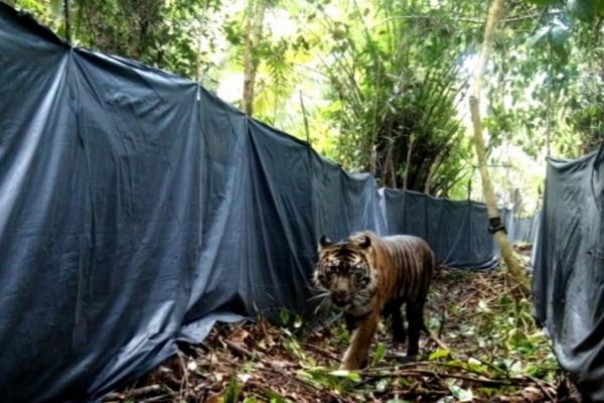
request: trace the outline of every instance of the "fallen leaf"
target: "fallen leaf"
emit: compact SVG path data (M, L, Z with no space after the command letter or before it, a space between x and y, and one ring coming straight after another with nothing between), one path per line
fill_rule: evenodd
M223 401L223 399L222 394L218 393L210 396L206 399L205 399L204 403L222 403Z
M231 342L238 345L245 346L245 340L250 337L250 333L241 327L238 327L233 330L227 339Z

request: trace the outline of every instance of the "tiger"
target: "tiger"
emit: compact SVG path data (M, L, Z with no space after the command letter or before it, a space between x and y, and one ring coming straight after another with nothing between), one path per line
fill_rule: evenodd
M312 280L314 284L330 301L335 308L343 313L347 329L351 334L350 344L343 356L340 367L346 370L357 370L366 366L371 342L377 330L381 316L391 317L391 331L395 343L405 344L407 337L401 311L402 305L406 303L406 314L408 325L407 359L413 359L418 355L420 331L427 329L424 323L424 307L433 275L436 269L436 260L433 252L428 243L421 238L409 235L400 235L380 237L370 230L351 234L346 240L334 243L324 235L319 240L318 251L319 257Z

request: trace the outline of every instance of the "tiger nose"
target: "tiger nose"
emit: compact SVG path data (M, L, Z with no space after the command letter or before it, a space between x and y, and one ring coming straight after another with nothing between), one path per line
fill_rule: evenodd
M335 302L343 302L346 300L347 294L345 290L336 290L332 293L332 297L334 301Z
M333 294L334 298L341 299L343 299L345 297L346 293L344 290L335 290Z

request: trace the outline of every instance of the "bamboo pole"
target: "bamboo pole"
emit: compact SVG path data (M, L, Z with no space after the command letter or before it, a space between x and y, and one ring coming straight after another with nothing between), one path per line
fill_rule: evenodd
M504 229L500 226L501 222L498 211L492 183L490 179L487 163L486 148L483 136L483 130L479 107L482 83L486 67L493 44L495 35L495 28L501 17L504 0L493 0L489 9L478 67L475 73L470 99L470 110L474 134L474 141L480 174L482 182L484 196L488 210L489 221L494 232L494 237L500 248L503 259L507 267L509 279L516 284L522 296L527 296L530 291L530 282L514 252Z

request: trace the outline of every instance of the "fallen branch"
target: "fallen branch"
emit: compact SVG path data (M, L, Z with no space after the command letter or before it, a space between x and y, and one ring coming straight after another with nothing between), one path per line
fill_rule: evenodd
M162 402L173 401L175 396L170 393L166 393L168 394L164 394L147 398L146 398L141 402L147 403L152 402L156 402L160 401Z
M301 345L334 361L340 361L340 358L334 354L326 350L309 343L301 343Z
M428 332L428 337L436 343L440 348L444 350L451 351L450 347L442 340L437 336L432 333L433 332Z
M527 385L534 383L542 382L550 386L552 386L544 382L532 377L522 378L513 378L500 369L482 360L477 359L482 363L494 369L498 370L501 374L505 376L505 379L497 378L484 378L485 374L482 372L466 366L449 364L449 363L433 361L421 361L403 364L398 367L408 371L403 371L404 373L413 372L435 374L444 374L441 372L416 367L432 367L432 366L451 369L478 375L482 378L471 378L479 381L483 380L497 382L509 382L510 385ZM364 375L371 376L381 376L384 374L380 371L391 371L392 367L379 368L369 369L362 372ZM452 379L453 378L465 375L448 373ZM393 372L393 376L397 375Z
M251 352L243 347L236 344L228 340L223 340L224 343L230 348L236 352L240 353L248 358L255 358L255 354Z
M480 362L482 364L487 366L493 370L501 374L507 378L508 379L510 379L509 373L508 373L500 368L487 361L481 359L477 357L471 357L473 358Z
M125 400L126 399L140 397L164 390L163 389L162 386L157 384L153 384L153 385L146 386L136 389L132 389L128 391L126 391L123 395L123 399Z
M445 396L450 395L451 392L447 389L437 390L439 389L432 389L421 391L416 391L417 387L414 385L415 387L408 390L394 390L388 393L391 395L395 395L410 396L408 395L416 396L414 395L421 396ZM416 384L419 386L419 383Z
M533 382L524 378L496 379L492 379L481 377L473 377L466 375L442 372L438 372L433 370L413 369L414 370L400 371L391 371L387 373L373 374L365 374L368 376L375 378L406 377L415 377L430 376L438 378L451 378L469 381L469 382L478 383L488 387L510 386L519 385L531 385Z
M530 376L529 379L533 381L533 382L544 394L546 396L552 401L556 400L554 396L551 392L551 388L555 390L555 386L545 381L538 379L534 377Z
M178 354L179 362L181 366L182 376L180 384L180 394L179 398L183 401L188 391L192 389L189 380L189 376L186 361L182 354Z

